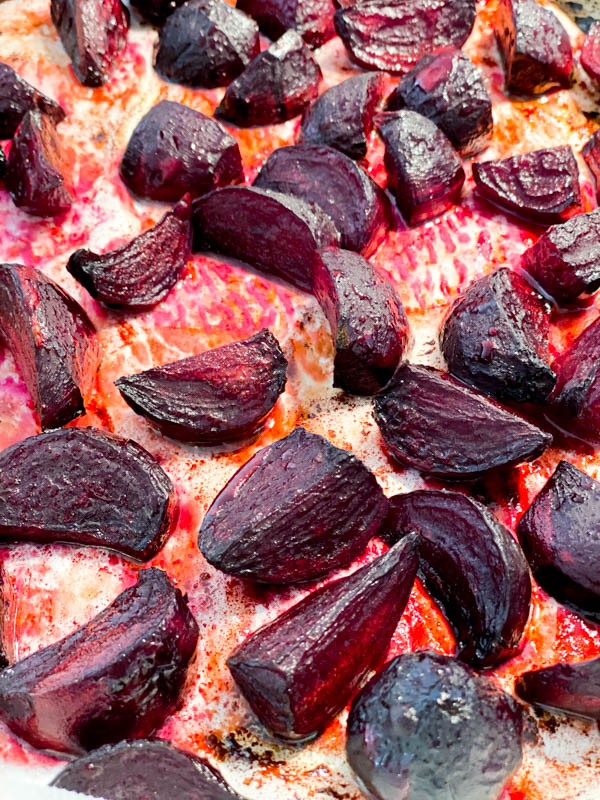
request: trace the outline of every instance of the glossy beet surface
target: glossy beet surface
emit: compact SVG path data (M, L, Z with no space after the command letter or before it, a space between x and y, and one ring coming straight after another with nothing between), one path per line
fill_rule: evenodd
M596 82L600 82L600 23L596 22L590 27L581 50L580 59L580 63L585 70Z
M363 551L367 543L378 531L387 509L387 501L373 474L349 452L337 448L321 436L297 428L289 435L259 451L233 476L213 502L204 519L199 534L199 548L209 562L223 571L239 577L264 583L285 584L307 580L349 563Z
M390 641L407 602L417 570L416 537L410 537L386 553L347 577L332 582L310 594L283 614L254 633L226 660L234 678L256 715L271 732L284 739L304 739L319 734L346 704L369 672L379 666L385 658Z
M401 463L437 477L449 479L468 479L476 477L494 468L509 466L536 458L551 444L551 436L485 396L465 386L450 376L433 368L406 363L399 367L393 379L385 390L375 398L375 417L386 445L392 455Z
M162 76L170 80L195 87L211 88L228 85L260 52L258 29L256 23L240 11L222 0L191 0L172 14L160 30L155 62L155 67Z
M145 738L162 725L165 719L178 708L189 662L194 653L198 637L198 627L180 591L171 582L165 572L153 568L139 571L137 584L121 593L111 605L71 635L50 646L36 652L0 673L0 718L15 733L34 747L61 752L80 754L105 744L128 738Z
M192 443L217 443L250 435L257 430L275 404L285 386L287 362L275 337L266 329L251 338L224 346L134 375L117 379L116 384L126 402L137 412L148 418L163 433L176 439Z
M121 164L121 177L131 191L140 196L162 201L175 202L188 192L197 197L218 187L243 181L243 168L238 144L220 123L189 107L172 101L163 100L151 109L137 125L130 139Z
M241 127L266 125L285 121L301 113L312 99L317 98L321 72L310 50L297 33L290 30L252 61L241 74L228 87L221 103L215 113Z
M600 720L600 657L572 664L559 663L543 669L523 673L517 681L515 688L517 695L523 700L545 710L587 719Z
M490 681L454 659L429 651L403 654L392 660L371 680L354 701L348 721L347 755L351 766L374 797L383 800L443 800L497 800L510 777L522 762L523 713L512 697L498 689Z
M388 187L394 192L398 206L409 225L414 225L444 212L459 199L465 176L459 157L447 138L433 122L413 111L406 110L383 116L379 130L385 145L385 164L388 175Z
M262 31L272 40L276 40L288 30L295 29L310 47L319 47L335 35L333 20L335 6L332 0L239 0L237 7L251 16L257 21Z
M10 348L39 415L42 429L60 427L84 412L84 397L93 382L98 362L98 347L94 327L82 307L57 285L37 270L17 264L0 264L0 316L2 320L1 336Z
M196 201L194 208L195 249L213 250L242 260L270 276L281 277L304 291L312 291L313 267L316 251L322 247L339 244L339 234L329 216L318 206L288 195L250 187L231 187L216 191Z
M482 196L502 209L537 223L546 224L561 222L579 211L581 204L578 167L571 146L561 146L542 150L538 150L495 161L473 163L473 175L477 189Z
M342 153L329 147L321 145L297 145L275 149L267 159L254 182L255 186L295 196L309 203L316 204L330 217L340 234L340 246L349 250L355 250L367 255L374 251L384 238L391 221L391 210L389 200L383 191L368 174Z
M187 0L130 0L130 3L143 18L155 25L161 25L177 8L183 4Z
M549 306L521 275L504 266L494 272L471 283L455 301L443 325L440 336L441 348L451 373L462 381L500 400L523 402L542 402L552 391L556 379L548 361Z
M0 139L8 139L13 137L22 119L27 112L36 109L47 115L56 124L62 121L66 115L64 110L57 102L41 93L21 77L7 64L0 62Z
M590 138L581 151L583 157L589 169L593 176L596 189L596 197L600 198L600 131L596 131Z
M191 199L187 194L172 210L168 211L158 223L120 248L100 255L86 249L79 249L71 255L66 268L88 291L96 299L110 307L125 309L142 309L150 307L162 300L169 293L183 273L191 255L192 234L191 221Z

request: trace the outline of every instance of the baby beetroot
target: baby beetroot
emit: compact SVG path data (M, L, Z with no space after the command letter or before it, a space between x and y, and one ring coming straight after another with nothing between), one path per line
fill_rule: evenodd
M538 670L523 673L517 681L515 687L517 695L523 700L537 707L553 712L586 719L600 720L600 658L593 659L572 664L560 663Z
M310 47L315 48L319 47L335 35L333 20L335 6L332 0L239 0L237 7L251 16L258 22L261 30L272 40L276 40L289 29L294 29Z
M24 115L29 111L37 109L47 115L56 124L64 120L66 115L64 110L57 102L41 93L21 77L7 64L0 62L0 139L8 139L13 137Z
M590 27L581 50L580 61L582 66L585 70L596 82L600 82L600 23L596 22Z
M142 17L153 24L158 26L162 25L165 21L177 8L183 4L187 0L130 0L131 6L135 8Z

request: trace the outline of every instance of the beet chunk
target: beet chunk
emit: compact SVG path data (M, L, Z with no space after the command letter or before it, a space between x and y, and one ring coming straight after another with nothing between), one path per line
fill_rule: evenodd
M502 209L540 224L547 224L561 222L577 213L581 207L578 166L570 145L528 152L499 160L473 163L473 175L477 189L482 196Z
M237 7L255 19L264 33L272 40L279 39L288 29L294 29L310 47L315 48L319 47L335 35L333 20L336 5L330 0L239 0Z
M296 145L276 149L265 161L254 183L258 187L297 197L309 203L317 204L330 217L340 234L340 247L368 255L376 249L384 238L392 218L390 203L385 193L368 174L347 157L338 151L322 145Z
M346 704L369 672L379 666L385 658L391 638L407 603L417 570L416 537L409 537L386 553L347 577L332 582L310 594L283 614L251 635L228 657L227 664L235 680L258 718L275 735L285 739L302 740L318 735Z
M585 719L600 720L600 658L593 659L573 664L559 663L543 669L525 672L519 678L515 687L517 695L523 700L533 705L549 711Z
M220 123L187 106L171 101L161 101L148 112L137 125L130 139L121 164L121 177L129 189L139 196L161 201L175 202L188 192L195 197L206 193L218 187L243 181L243 168L238 144Z
M199 548L207 560L220 570L242 578L263 583L288 584L307 580L349 563L363 551L367 543L378 531L387 510L387 501L374 476L361 462L348 452L337 448L320 436L297 427L292 433L255 454L231 479L213 502L204 519L199 534Z
M354 700L348 721L347 756L351 766L374 797L384 800L414 799L443 800L452 797L468 800L496 800L520 764L522 755L523 713L514 699L494 686L492 682L456 660L430 651L402 654L392 660L374 677Z
M181 592L171 582L165 572L155 568L139 571L137 584L121 593L112 604L73 634L50 646L36 652L0 673L0 717L13 732L35 747L60 752L80 754L105 744L128 738L144 738L156 730L179 705L189 662L194 653L198 637L198 627Z
M275 404L285 387L287 362L275 337L266 328L253 337L117 380L116 385L127 403L138 413L146 417L164 434L189 443L217 443L250 435L258 429Z
M320 207L291 196L252 187L231 187L216 191L196 201L194 207L195 248L215 250L246 262L269 275L283 278L302 290L311 291L313 283L313 266L316 252L320 247L339 244L339 235L331 219Z
M582 66L591 78L593 78L596 82L600 82L600 22L595 22L590 28L587 34L581 51L580 60Z
M191 0L172 14L159 32L159 41L154 68L165 78L194 87L211 88L228 85L260 52L258 28L254 21L238 10L222 0Z
M375 418L387 447L399 462L428 474L447 479L471 479L493 469L535 459L549 446L552 437L497 403L467 387L450 376L432 368L406 363L398 368L392 381L375 399Z
M163 24L166 20L177 8L183 4L187 0L130 0L131 6L135 8L142 17L153 24L158 26Z
M94 327L82 307L57 285L37 270L16 264L0 264L0 317L2 321L2 337L11 350L40 417L42 429L60 427L85 411L83 399L94 378L98 360L98 346Z
M252 61L239 76L228 87L221 103L215 113L241 127L268 125L290 119L302 112L309 102L317 96L321 72L310 50L295 31L290 30Z
M0 62L0 139L8 139L13 137L16 132L21 121L27 112L37 109L47 115L56 124L64 120L66 115L64 110L57 102L41 93L21 77L7 64Z
M583 148L581 152L586 163L593 177L596 189L596 197L600 199L600 131L596 131L590 138Z

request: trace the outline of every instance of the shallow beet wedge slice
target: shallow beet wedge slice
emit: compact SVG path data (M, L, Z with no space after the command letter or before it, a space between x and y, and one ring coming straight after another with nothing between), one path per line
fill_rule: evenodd
M373 797L382 800L413 800L496 800L521 762L524 720L521 708L513 698L499 689L488 679L453 658L429 651L402 654L392 660L367 685L354 700L348 720L346 750L349 763Z
M561 222L577 213L581 208L581 197L579 183L579 170L571 146L561 146L530 152L495 161L473 163L473 175L477 189L482 196L502 209L539 224L547 224Z
M177 8L183 4L187 0L130 0L130 3L143 18L155 25L162 25L165 21Z
M239 0L237 7L255 19L264 33L272 40L276 40L289 29L294 29L312 49L319 47L335 35L333 19L336 8L332 0Z
M538 670L529 671L522 674L514 687L519 698L531 704L548 711L586 719L600 720L600 657L572 664L560 663Z
M309 48L295 31L289 30L268 48L260 53L227 88L225 95L215 114L241 127L269 125L290 119L302 112L311 100L317 97L321 71Z
M582 66L591 78L593 78L596 82L600 82L600 23L596 22L590 27L581 50L580 61Z
M164 434L185 442L200 444L217 443L250 435L256 431L270 412L285 387L287 362L275 337L266 328L255 336L128 377L121 378L115 382L126 402L138 413L143 415Z
M313 268L316 252L319 248L339 244L339 234L329 216L317 205L307 203L295 197L252 187L231 187L218 190L194 202L194 248L216 251L244 261L268 275L283 278L302 290L311 292L313 283Z
M502 267L470 284L454 302L444 322L440 335L441 348L451 373L460 380L499 400L521 402L542 402L552 391L556 378L549 365L548 346L550 311L549 305L529 284L522 275L506 267Z
M583 157L593 177L596 189L596 199L600 198L600 131L595 131L581 151Z
M391 454L401 463L440 478L464 480L480 476L490 470L536 459L550 444L552 437L494 401L464 385L452 377L433 368L406 363L398 368L392 381L375 399L375 418L385 443Z
M331 219L339 232L341 247L368 255L378 247L391 224L392 215L389 201L385 193L367 173L341 152L323 145L295 145L277 149L267 158L254 182L255 186L283 193L320 206Z
M66 114L64 110L57 102L41 93L21 77L7 64L0 62L0 139L8 139L13 137L22 119L27 112L36 109L47 115L56 124L65 119Z
M93 325L80 305L57 285L37 270L17 264L0 264L0 335L10 348L40 417L42 429L60 427L84 412L84 397L94 378L98 361L98 345Z
M204 519L199 534L199 548L210 564L229 574L261 583L286 584L308 580L349 563L363 551L367 543L378 531L387 511L387 501L373 474L349 452L337 448L321 436L297 428L289 435L259 451L233 476L213 502Z
M233 676L257 717L275 735L284 739L303 740L319 734L346 704L370 671L378 667L385 658L391 638L407 603L417 570L416 537L409 537L386 553L347 577L332 582L310 594L283 614L251 635L228 657L227 664Z
M139 196L161 201L176 202L188 192L197 197L221 186L242 182L244 177L239 144L218 121L180 103L164 100L153 107L137 125L128 143L121 165L121 177L129 189Z
M155 731L178 708L189 662L194 653L198 637L198 627L181 592L171 582L165 572L155 568L139 571L137 584L121 593L111 605L71 635L50 646L36 652L0 673L0 718L17 735L36 748L79 755L105 744L129 738L145 738Z

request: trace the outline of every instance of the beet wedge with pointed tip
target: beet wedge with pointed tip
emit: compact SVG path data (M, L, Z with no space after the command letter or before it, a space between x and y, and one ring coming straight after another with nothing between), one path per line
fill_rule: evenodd
M303 39L310 48L318 48L335 35L333 20L335 6L332 0L239 0L237 7L255 19L259 25L262 32L273 41L279 38L289 29L294 29Z
M26 113L32 110L37 109L49 117L55 125L65 119L66 114L63 108L54 100L43 94L17 74L14 69L7 64L0 62L0 139L9 139L13 137Z
M516 682L515 690L518 697L528 703L544 710L578 718L600 720L600 657L572 664L560 663L541 669L529 671L522 674Z

